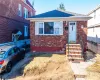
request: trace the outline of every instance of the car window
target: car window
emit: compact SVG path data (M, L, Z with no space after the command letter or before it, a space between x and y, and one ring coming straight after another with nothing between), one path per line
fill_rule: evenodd
M15 53L19 51L19 48L15 47L14 50Z
M14 50L15 49L11 49L8 54L9 56L15 53Z
M5 54L5 51L0 51L0 58L3 58Z

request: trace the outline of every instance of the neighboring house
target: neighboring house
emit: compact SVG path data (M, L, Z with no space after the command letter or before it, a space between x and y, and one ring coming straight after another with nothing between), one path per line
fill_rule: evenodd
M89 15L87 16L91 16L92 17L88 22L88 39L87 37L88 41L88 48L92 51L96 53L100 53L100 6L99 6L93 10L87 14Z
M21 41L25 39L29 39L29 21L26 20L26 18L30 17L35 15L35 10L28 0L0 0L0 11L1 9L0 14L0 43L1 45L5 43L12 42L13 42L17 41L17 38L19 42L20 39ZM19 35L19 39L18 37Z
M79 44L80 40L82 40L84 47L84 51L87 45L87 20L91 18L88 16L83 15L75 13L65 11L57 10L53 10L42 14L41 14L28 18L29 21L30 19L30 31L31 45L31 49L32 51L41 52L57 52L65 50L66 44Z

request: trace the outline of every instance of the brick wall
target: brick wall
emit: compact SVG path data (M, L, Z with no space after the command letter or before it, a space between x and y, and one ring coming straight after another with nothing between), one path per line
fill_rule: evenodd
M27 25L29 28L29 21L28 21L23 18L23 14L22 17L18 16L18 4L20 3L22 6L22 13L24 13L24 10L23 10L25 6L29 11L30 13L33 12L33 16L35 14L35 10L30 7L21 0L0 0L0 11L1 9L0 14L0 43L11 42L12 40L12 31L16 29L20 30L21 31L23 35L20 37L20 40L23 40L24 38L24 25Z
M58 51L59 49L59 51L63 49L65 44L66 44L66 37L65 39L66 35L58 36L51 36L53 35L48 36L44 35L46 36L41 36L39 35L35 36L35 29L34 25L35 27L34 22L31 22L30 29L30 31L31 35L30 33L31 43L31 47L33 50L40 51ZM64 33L65 35L65 30Z
M30 33L31 43L31 47L32 51L41 51L39 52L45 51L49 51L47 52L52 51L50 52L55 51L62 51L65 47L66 43L67 45L68 39L68 30L65 30L66 25L68 28L68 25L67 26L65 21L63 22L63 26L64 30L63 28L64 32L63 30L63 35L57 36L59 35L55 36L51 35L53 36L49 35L51 36L43 35L45 36L41 35L43 36L39 35L36 35L35 37L35 26L34 28L35 24L34 22L29 23L31 24L30 27L30 31L31 35ZM84 41L84 43L87 39L86 35L87 33L87 25L86 27L87 23L85 20L85 22L83 21L79 21L77 22L77 26L78 30L77 33L82 34L80 35L84 38L82 38ZM81 25L86 26L83 28L81 28ZM77 43L78 41L78 36L77 38ZM83 44L86 46L86 43ZM66 23L68 24L68 22Z
M77 34L79 34L82 39L84 47L84 51L86 51L87 43L87 21L78 21L77 23L77 27L78 31L77 29ZM77 36L77 42L79 42L79 36ZM84 27L81 27L82 26Z

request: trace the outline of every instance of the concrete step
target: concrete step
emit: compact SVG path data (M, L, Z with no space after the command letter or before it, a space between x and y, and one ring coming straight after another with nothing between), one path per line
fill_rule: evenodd
M76 60L72 59L74 60L69 59L70 62L77 63L84 62L84 60Z
M68 57L69 61L74 62L72 63L77 63L84 62L84 59L83 58L73 57Z
M69 55L68 59L82 59L84 58L72 57L73 56L70 57Z
M75 57L82 58L83 57L82 54L69 54L66 56L71 57Z
M79 44L68 44L70 45L66 44L66 47L81 47L81 45Z
M67 54L73 56L75 55L76 56L82 56L82 54Z
M66 51L67 56L69 54L82 54L79 52L69 52L69 53Z
M79 60L83 60L83 58L74 57L70 56L72 57L68 57L68 59L74 59Z
M66 44L66 46L71 45L81 45L79 44Z
M81 47L71 47L73 46L69 47L71 46L68 47L67 45L66 49L74 49L72 50L76 49L81 50Z
M66 48L66 50L81 50L82 52L82 49L80 48Z
M65 51L69 52L67 51L72 52L78 52L82 53L82 50L69 50L71 49Z

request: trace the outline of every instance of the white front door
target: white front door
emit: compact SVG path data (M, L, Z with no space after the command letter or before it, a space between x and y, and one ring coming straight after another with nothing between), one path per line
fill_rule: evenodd
M77 34L76 26L76 22L69 22L69 43L76 43L76 32Z

